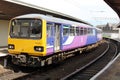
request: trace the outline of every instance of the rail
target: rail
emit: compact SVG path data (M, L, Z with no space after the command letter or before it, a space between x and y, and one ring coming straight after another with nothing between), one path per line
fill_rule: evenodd
M65 80L76 74L89 66L95 62L103 56L109 49L109 44L107 48L107 49L99 56L84 66L78 69L72 73L60 79L61 80Z
M91 70L87 69L89 70L86 69L92 65L101 58L107 53L108 53L108 52L110 48L110 46L108 46L108 47L102 54L92 61L84 66L78 69L72 73L60 79L63 80L70 80L75 79L73 78L77 73L77 75L81 72L86 73L83 71L85 70L86 71L92 71L92 68ZM116 45L112 44L112 47L113 45L115 49L114 53L114 57L113 55L110 61L110 62L115 59L118 54L119 50L119 47L118 47L120 44L119 42L111 39L105 38L103 39L107 39L105 40L109 41L109 43L116 43L114 44ZM94 79L92 78L91 80L94 80L95 78ZM92 73L93 75L94 70ZM88 78L86 79L91 79L89 78ZM83 77L82 79L84 79ZM94 67L94 69L95 69L95 68ZM98 70L98 72L99 72L99 71ZM89 73L90 73L91 72L89 72ZM83 73L81 73L81 74L82 74ZM86 76L87 76L87 75L86 74ZM91 76L91 75L90 74L90 76ZM72 78L73 79L71 79L71 78ZM81 79L81 78L80 77L80 79Z

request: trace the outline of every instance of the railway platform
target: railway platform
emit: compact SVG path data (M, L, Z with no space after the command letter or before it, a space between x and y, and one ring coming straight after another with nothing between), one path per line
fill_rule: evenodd
M7 64L7 61L5 57L9 56L8 55L8 53L7 48L0 48L0 76L4 75L10 72L11 70L5 68Z
M0 48L0 57L4 57L8 55L8 53L7 48Z
M120 52L117 57L109 63L108 64L105 68L103 68L100 72L90 79L91 80L120 80ZM120 39L116 39L116 40L120 42Z

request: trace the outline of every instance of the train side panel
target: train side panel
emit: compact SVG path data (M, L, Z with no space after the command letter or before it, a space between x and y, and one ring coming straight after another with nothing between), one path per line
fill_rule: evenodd
M63 50L67 50L76 48L81 47L86 45L87 37L88 36L70 36L66 37L63 43Z
M83 35L83 33L81 35L79 31L80 31L80 29L81 27L74 27L74 29L73 30L71 30L70 25L67 26L63 26L63 28L64 30L63 30L64 32L63 32L62 45L63 47L62 48L63 51L78 48L79 47L81 47L86 45L86 41L87 41L87 35ZM75 28L76 31L75 32L71 32L74 31ZM78 29L78 32L77 32L77 29ZM66 31L66 34L65 34ZM70 30L71 30L71 31Z
M86 45L92 44L97 42L97 34L95 28L91 28L92 30L92 32L91 33L87 35L87 41Z
M87 41L86 45L92 44L97 42L96 36L89 36L88 34Z

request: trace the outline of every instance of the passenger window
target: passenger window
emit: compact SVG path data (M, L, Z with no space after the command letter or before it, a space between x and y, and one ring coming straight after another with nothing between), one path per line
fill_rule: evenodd
M71 26L70 29L70 36L74 36L74 27Z
M93 35L96 35L96 29L92 29Z
M94 35L93 30L91 27L91 35Z
M89 27L88 29L88 33L90 36L91 33L91 29Z
M81 27L80 30L80 35L81 35L85 34L82 32L84 32L84 28Z
M76 31L76 27L74 27L74 36L78 35L77 34Z
M79 36L80 35L79 31L79 27L76 27L76 35Z
M84 28L84 35L87 35L88 33L88 32L87 28Z
M63 26L63 36L69 36L69 26Z
M52 28L52 24L47 24L47 37L51 37L52 35L52 31L53 33Z
M88 28L88 33L89 35L93 35L93 29L92 28Z

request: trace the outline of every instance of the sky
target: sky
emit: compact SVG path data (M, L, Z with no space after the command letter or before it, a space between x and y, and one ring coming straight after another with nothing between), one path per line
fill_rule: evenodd
M118 15L102 0L7 0L10 1L21 1L25 3L34 5L40 7L41 7L55 11L69 15L74 17L88 22L95 26L98 25L110 23L118 23L119 21Z

